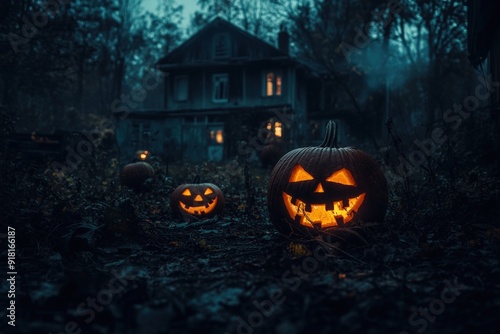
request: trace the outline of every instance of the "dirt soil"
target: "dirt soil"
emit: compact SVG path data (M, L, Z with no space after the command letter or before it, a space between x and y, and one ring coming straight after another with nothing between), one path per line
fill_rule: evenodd
M500 326L500 256L499 183L490 170L478 167L462 169L452 180L448 177L430 179L421 173L405 186L391 184L390 205L384 223L356 227L347 239L321 237L293 240L278 233L267 217L266 186L271 171L254 166L242 166L236 161L220 164L180 164L168 166L158 161L152 161L157 177L147 185L149 192L136 193L121 186L118 179L119 166L115 158L81 165L74 173L64 175L13 163L3 168L9 171L3 182L2 232L2 263L7 261L5 236L8 225L16 228L16 327L5 326L7 333L284 333L497 333ZM171 193L176 186L191 180L199 174L202 182L214 182L225 192L226 202L225 215L204 221L184 222L173 214L169 205ZM2 279L2 323L7 323L5 302L8 284Z

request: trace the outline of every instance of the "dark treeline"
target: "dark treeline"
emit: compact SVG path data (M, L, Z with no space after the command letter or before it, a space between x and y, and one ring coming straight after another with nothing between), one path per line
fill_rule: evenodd
M9 0L0 4L1 54L1 95L0 102L20 119L18 127L25 130L42 130L49 131L68 126L78 128L92 121L92 115L110 115L110 103L120 96L127 86L138 82L144 68L153 66L159 57L174 47L182 39L181 22L181 7L168 0L154 14L141 10L141 0L108 0L104 1L86 0L65 1Z
M220 16L275 45L279 27L286 27L291 36L291 52L312 67L324 78L328 92L322 112L345 119L350 124L378 123L379 133L390 116L404 132L413 133L416 128L429 131L438 123L443 121L443 112L472 93L480 82L476 76L488 77L487 73L476 72L468 63L466 45L466 4L462 1L415 0L405 1L255 0L198 0L199 9L190 19L188 24L183 24L182 4L173 0L163 1L154 13L144 11L140 0L58 0L5 0L0 5L0 42L1 50L0 103L18 118L17 129L52 131L64 127L81 127L92 121L93 115L110 116L110 104L127 89L139 83L145 68L152 67L159 58L216 16ZM367 132L361 125L358 132Z

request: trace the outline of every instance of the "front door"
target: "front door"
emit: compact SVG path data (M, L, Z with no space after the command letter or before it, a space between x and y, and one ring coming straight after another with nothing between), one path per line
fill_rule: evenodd
M224 156L224 137L223 124L190 123L188 124L184 124L182 130L182 142L183 158L189 160L200 162L201 161L222 161Z
M225 138L224 137L223 124L213 124L208 126L208 139L209 143L208 148L208 161L222 161L224 156L223 151Z

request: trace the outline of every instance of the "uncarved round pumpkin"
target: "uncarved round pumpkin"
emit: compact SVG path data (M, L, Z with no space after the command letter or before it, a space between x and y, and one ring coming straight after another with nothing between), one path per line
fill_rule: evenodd
M144 190L144 184L147 179L154 177L155 173L153 167L149 164L145 162L136 162L129 164L125 165L121 173L121 180L122 184L136 191L140 191Z
M280 159L272 171L268 188L268 208L271 220L279 232L288 235L308 235L348 226L354 222L371 221L380 221L384 219L388 203L388 191L386 179L376 161L363 151L351 147L337 148L337 137L336 124L331 120L327 126L326 136L322 144L318 147L309 147L296 149L289 152Z
M260 155L260 160L261 162L264 167L274 167L279 160L283 155L283 150L278 144L272 143L271 144L267 144L263 147L261 152Z
M182 217L185 221L189 221L199 219L210 218L222 213L224 208L225 202L223 194L219 187L210 183L194 183L190 184L183 184L176 188L172 194L171 199L171 207L173 211Z

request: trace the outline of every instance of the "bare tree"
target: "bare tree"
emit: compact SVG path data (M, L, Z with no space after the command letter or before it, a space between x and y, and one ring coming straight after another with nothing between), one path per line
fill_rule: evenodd
M415 0L408 1L400 18L395 38L405 50L405 54L411 66L419 68L420 72L419 78L423 91L424 107L426 118L427 130L431 129L436 120L437 109L443 109L449 96L453 96L453 92L449 90L451 81L450 76L457 73L463 76L463 68L467 68L465 48L466 30L466 9L464 1L448 0L443 1L433 0Z
M273 44L278 28L278 24L276 18L276 0L197 0L200 10L195 13L191 23L190 34L194 32L216 17L220 17L230 22L239 26L248 32Z

